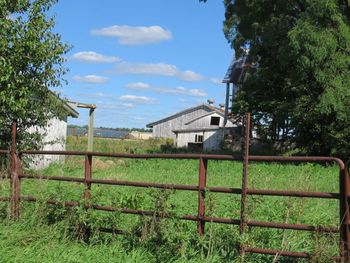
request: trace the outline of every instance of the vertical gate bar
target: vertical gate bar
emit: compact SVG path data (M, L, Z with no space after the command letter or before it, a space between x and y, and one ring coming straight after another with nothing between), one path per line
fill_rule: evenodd
M10 218L13 219L17 219L19 218L20 210L20 182L18 170L19 170L19 166L16 149L17 139L17 124L15 121L12 123L11 132L11 137L12 137L10 153L11 157L11 168L10 183L11 187L10 208Z
M345 187L345 195L344 200L345 198L346 216L347 217L346 224L346 261L349 262L350 262L350 216L349 205L350 187L350 183L348 170L349 169L345 168L344 173L345 183L344 181Z
M250 134L250 114L249 111L246 115L245 120L245 139L244 156L243 171L242 180L242 184L241 205L241 211L240 234L243 235L245 231L247 222L246 216L247 196L247 188L248 166L249 156ZM241 244L240 249L240 255L244 257L244 245Z
M84 198L85 204L88 204L89 200L91 196L91 184L90 180L92 179L92 155L90 154L86 154L85 157L85 175L84 180L85 178L85 183Z
M200 158L199 161L199 178L198 187L199 185L198 192L198 218L197 229L199 236L203 236L205 231L205 220L204 222L203 218L205 215L205 192L206 182L207 168L207 164L208 160L206 159Z
M345 169L340 170L339 174L340 206L340 253L342 262L350 262L350 233L349 229L350 223L349 205L348 198L350 194L350 184L349 179L348 168L349 162L347 162Z

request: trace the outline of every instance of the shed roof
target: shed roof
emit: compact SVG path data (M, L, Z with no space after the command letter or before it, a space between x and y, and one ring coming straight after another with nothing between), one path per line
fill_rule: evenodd
M217 127L213 128L211 127L208 127L204 128L194 128L180 129L172 130L172 132L177 133L187 133L196 132L209 131L226 130L234 130L238 128L236 127Z
M223 110L215 107L215 106L208 104L202 104L197 106L189 108L179 112L167 117L162 119L155 122L150 123L145 126L148 128L154 128L152 127L160 123L165 122L169 120L173 119L179 116L192 112L196 110L202 109L206 109L210 111L210 113L215 112L223 116L224 112ZM197 117L199 118L203 117L202 115L201 117Z
M70 116L74 118L78 118L79 117L79 113L75 110L74 106L72 105L67 101L64 101L63 99L63 106L66 111L67 111L69 117Z
M79 113L74 109L76 108L75 105L68 101L59 97L59 94L58 94L51 90L49 90L54 97L55 97L62 102L63 108L67 113L67 117L68 116L75 118L77 118L79 117Z

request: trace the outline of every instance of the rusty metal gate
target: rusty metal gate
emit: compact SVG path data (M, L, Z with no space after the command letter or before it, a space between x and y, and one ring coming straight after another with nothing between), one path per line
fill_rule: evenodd
M11 192L9 197L0 197L0 201L10 201L10 218L17 219L20 215L20 202L26 201L31 202L39 201L35 196L21 196L20 186L21 180L49 180L81 183L85 185L82 203L66 201L64 205L70 207L83 205L87 208L99 210L146 216L159 216L157 212L91 204L89 200L91 195L91 184L97 184L178 190L198 192L198 210L196 215L182 215L177 218L196 222L198 234L202 236L205 231L205 223L214 223L238 225L242 236L246 231L247 227L254 227L284 229L302 231L339 233L339 256L335 260L341 262L350 262L350 239L349 228L350 218L348 200L350 196L350 188L348 172L343 161L337 158L329 157L290 157L268 156L255 156L249 155L249 143L250 117L249 112L246 117L246 134L245 149L243 158L227 155L197 154L122 154L91 152L67 151L24 151L17 153L16 148L16 124L12 124L12 145L10 150L0 150L0 155L8 155L11 161L10 168L10 176ZM280 162L285 163L289 162L296 163L306 162L315 163L336 163L339 168L339 193L319 192L290 191L280 190L252 189L247 187L249 162L259 162ZM94 156L101 157L143 159L197 159L199 163L198 181L197 185L189 185L169 184L115 180L94 179L92 172L92 160ZM322 221L318 226L306 224L293 224L274 222L268 222L247 220L247 195L292 197L330 199L335 199L339 201L339 227L322 226ZM54 155L85 156L85 178L61 176L36 176L23 173L19 156L24 154L35 155L49 154ZM242 188L216 187L207 187L207 164L212 160L243 161ZM206 216L205 197L205 192L236 194L241 196L241 209L240 218L226 218ZM240 248L240 254L249 253L254 253L284 256L288 257L312 259L313 255L305 252L289 251L251 247L242 244ZM62 203L60 201L51 199L46 202L52 204ZM113 232L124 233L121 229ZM108 229L102 229L108 233Z

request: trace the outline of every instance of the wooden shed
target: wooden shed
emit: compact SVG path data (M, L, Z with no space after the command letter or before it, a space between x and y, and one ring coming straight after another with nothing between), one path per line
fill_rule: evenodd
M216 107L210 104L203 104L198 106L187 109L165 118L147 125L148 128L153 128L153 133L152 137L159 138L172 138L176 147L181 148L194 148L201 149L204 151L211 151L220 150L223 144L224 138L229 135L232 136L240 137L241 126L239 122L232 119L229 119L225 127L224 122L224 110Z

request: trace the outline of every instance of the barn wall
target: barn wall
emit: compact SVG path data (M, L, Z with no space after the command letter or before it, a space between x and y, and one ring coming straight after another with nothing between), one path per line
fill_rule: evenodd
M188 129L199 128L205 129L206 128L210 128L223 127L224 125L224 117L220 116L218 113L214 112L212 114L205 116L186 125L185 126L184 128ZM213 117L220 117L220 121L219 125L210 125L212 116ZM229 121L226 126L227 127L233 127L233 124Z
M216 150L220 150L223 140L224 136L223 132L225 131L221 129L220 130L210 131L206 131L204 132L203 145L203 150L206 151Z
M44 146L43 146L42 150L53 151L65 151L66 142L67 124L66 120L62 120L55 118L50 120L48 124L44 129L35 127L29 129L33 131L38 131L42 134L46 133L43 139ZM33 163L29 166L33 169L39 169L47 167L51 163L56 162L60 162L64 161L64 156L54 155L44 155L42 156L35 156Z
M176 139L176 135L171 131L175 130L182 129L185 127L185 123L186 123L207 113L210 112L209 109L200 109L196 110L169 120L158 124L153 126L153 137L169 138Z
M176 141L176 146L179 148L187 148L189 142L190 143L195 143L195 135L202 135L203 137L203 132L181 132L180 134L179 132Z

